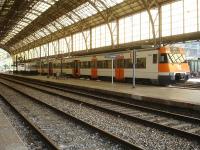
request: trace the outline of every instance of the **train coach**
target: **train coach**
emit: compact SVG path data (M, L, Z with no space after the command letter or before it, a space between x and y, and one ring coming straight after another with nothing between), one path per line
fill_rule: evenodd
M124 51L119 52L110 54L111 53L105 53L93 55L82 56L78 57L64 58L62 60L54 59L46 61L47 60L42 60L42 65L37 65L38 71L39 73L52 75L57 72L61 72L62 74L69 75L75 77L84 77L94 79L100 79L105 80L111 78L112 72L112 60L107 56L112 55L114 56L114 77L116 81L132 81L133 71L133 62L135 62L135 69L136 81L143 81L155 84L169 84L173 82L180 81L180 80L185 81L188 79L190 71L188 63L186 62L184 50L182 48L172 47L162 47L158 49L153 49L139 50L134 53L130 50Z

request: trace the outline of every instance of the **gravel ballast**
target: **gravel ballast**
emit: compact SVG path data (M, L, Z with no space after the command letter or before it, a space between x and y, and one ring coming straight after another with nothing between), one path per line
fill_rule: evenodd
M79 105L75 103L67 101L61 98L44 93L37 90L32 89L28 88L24 88L24 86L18 85L15 84L10 82L1 80L2 81L15 87L18 89L22 89L26 93L31 93L31 95L37 98L42 100L43 102L47 103L75 116L84 120L105 130L113 133L120 137L129 141L145 147L145 149L172 149L176 150L187 149L200 149L200 145L196 142L198 141L192 141L175 135L167 134L169 133L159 131L159 130L144 126L122 118L113 116L103 112L87 107L83 105Z
M16 130L19 136L22 140L26 147L30 150L37 150L41 149L44 150L48 150L50 149L41 138L34 130L32 130L30 126L24 121L22 117L17 114L7 103L6 104L1 96L0 98L0 107L11 123L12 125Z
M40 105L40 104L34 102L12 90L0 84L0 88L3 88L0 92L1 96L2 95L13 105L22 113L33 123L38 127L49 137L59 145L60 149L72 150L77 149L84 150L93 149L97 149L104 150L111 149L115 150L126 149L118 144L117 144L102 136L95 132L91 131L90 130L75 123L69 119L60 116L50 109Z

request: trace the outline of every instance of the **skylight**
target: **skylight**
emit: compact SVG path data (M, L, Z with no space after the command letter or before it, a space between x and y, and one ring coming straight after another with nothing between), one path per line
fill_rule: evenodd
M63 28L73 24L89 17L93 15L98 13L98 12L114 6L124 1L125 0L90 0L90 2L87 2L81 5L75 9L62 16L56 20L47 25L41 29L32 34L33 35L35 35L37 32L36 38L39 38L37 39L44 37ZM35 5L34 9L36 9L42 12L43 11L44 11L50 7L49 4L51 4L52 6L53 2L52 1L46 0L45 1L45 3L43 6ZM34 17L35 14L34 13L32 17ZM27 16L28 19L31 16ZM23 44L21 44L21 46L22 48ZM48 1L48 5L46 2ZM40 2L40 3L44 3L44 2ZM38 8L35 7L39 6L38 7ZM42 7L42 11L41 9ZM96 7L98 8L95 8ZM46 32L46 35L45 34Z
M17 34L21 31L27 26L34 20L37 18L44 12L54 4L55 4L56 1L59 1L57 0L41 0L35 4L32 9L28 11L24 17L24 18L21 19L13 28L8 34L1 42L1 44L5 44L9 41Z

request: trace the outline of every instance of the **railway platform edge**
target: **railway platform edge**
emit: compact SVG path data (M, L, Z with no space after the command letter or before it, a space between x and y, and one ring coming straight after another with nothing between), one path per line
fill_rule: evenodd
M44 82L58 84L69 86L73 86L73 87L81 89L86 89L86 87L88 91L98 92L116 96L120 96L120 97L129 99L134 100L142 101L151 103L151 102L159 104L161 104L183 108L200 111L200 94L199 90L180 89L164 87L138 85L133 89L131 85L132 84L120 83L115 83L113 86L111 83L102 81L85 80L77 79L68 79L64 80L64 79L60 80L51 78L46 78L46 76L29 76L15 75L13 76L17 76L25 78L29 78L37 80Z
M0 107L0 149L3 150L28 150L28 149L24 144L16 132L16 131L7 118L1 109Z

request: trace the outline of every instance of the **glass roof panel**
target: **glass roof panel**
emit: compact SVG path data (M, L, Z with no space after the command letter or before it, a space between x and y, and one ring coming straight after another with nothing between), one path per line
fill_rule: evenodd
M28 12L25 16L27 18L31 20L35 20L38 16L32 13Z
M74 12L77 14L83 19L93 15L94 14L98 13L97 12L97 10L88 2L84 4L75 9Z
M100 11L102 11L106 9L106 8L103 4L102 2L95 0L91 0L95 5L98 9Z
M43 12L47 10L47 9L52 5L46 2L40 1L34 5L33 8L33 9L38 11L42 13Z
M34 39L32 35L31 35L26 38L30 41L34 41L35 37Z
M52 24L58 29L62 29L63 27L64 26L57 21L52 22Z
M120 3L124 1L125 0L100 0L108 7L110 7L115 6L115 5Z
M58 0L43 0L43 1L52 5L56 3L54 2L60 1Z
M15 27L12 33L17 33L21 30L20 26L15 26Z
M41 38L41 37L36 31L34 34L37 39Z
M44 31L43 32L47 35L51 34L50 33L50 31L45 28L40 29Z
M64 27L68 26L84 19L98 13L97 9L96 9L88 2L86 2L72 11L62 16L55 21L52 22L45 27L39 30L32 34L32 36L26 37L30 40L28 41L33 41L35 38L40 39L38 38L44 37L50 34L51 33L56 32L56 31L61 29ZM28 25L31 21L37 18L41 13L45 11L50 7L57 1L60 1L58 0L42 0L40 1L34 5L32 10L26 14L24 20L25 20L24 23L21 23L20 21L20 25L24 26ZM97 7L99 11L102 11L106 9L114 6L124 1L125 0L91 0L92 3ZM32 11L32 15L31 13Z
M36 33L40 35L42 37L46 36L45 32L41 29L36 32Z
M28 23L23 21L20 21L17 23L21 26L27 26L28 24Z
M54 3L60 0L41 0L35 4L25 15L24 18L20 19L22 20L18 22L14 28L13 26L13 28L3 40L2 40L4 44L6 43L17 34L24 28L27 26L34 20L54 4L56 4Z
M25 22L29 24L31 21L29 18L25 18L25 17L20 21Z
M46 26L51 32L54 32L58 30L52 23L51 23Z
M73 21L70 19L65 15L62 16L56 20L59 22L64 26L67 26L73 24Z
M69 12L67 15L72 18L73 23L74 22L76 22L80 21L81 18L78 18L80 17L73 12Z
M41 15L41 12L33 9L29 11L31 12L29 13L32 13L38 16Z
M25 39L22 41L27 44L31 43L30 42L29 40Z

